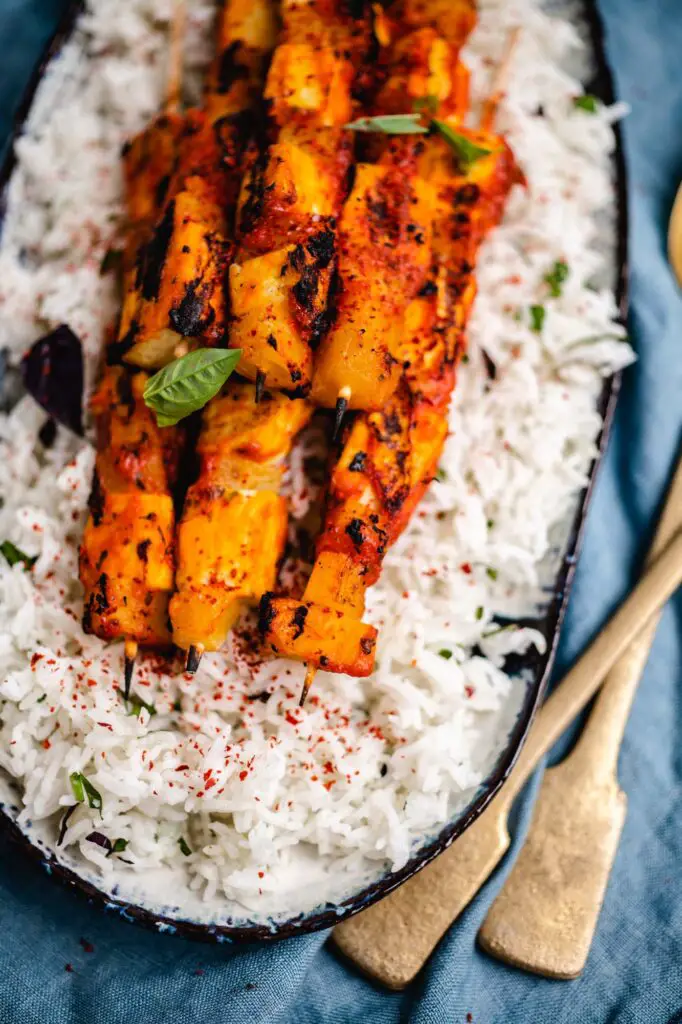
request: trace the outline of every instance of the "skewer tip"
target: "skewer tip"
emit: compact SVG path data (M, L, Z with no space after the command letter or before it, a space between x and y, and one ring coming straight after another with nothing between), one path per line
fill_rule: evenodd
M263 396L265 386L266 376L264 372L258 370L255 383L255 400L256 404L259 404Z
M316 674L317 670L316 666L312 665L307 666L305 678L299 702L299 707L303 707L305 703Z
M191 674L193 674L198 670L204 651L203 645L199 644L195 645L191 645L188 649L186 663L186 671Z
M344 418L347 411L349 402L351 395L351 390L348 386L340 389L336 402L335 409L335 417L332 438L334 442L338 439Z
M135 668L135 664L139 648L137 642L130 640L126 640L124 648L124 698L128 700Z

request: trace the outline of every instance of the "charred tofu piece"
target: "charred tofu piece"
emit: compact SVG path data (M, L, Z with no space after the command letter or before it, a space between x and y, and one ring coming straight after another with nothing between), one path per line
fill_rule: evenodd
M350 392L349 407L355 409L377 409L382 407L394 391L400 378L398 351L407 306L426 280L432 260L431 242L435 194L427 181L417 174L417 156L424 143L392 142L380 164L358 164L354 188L344 208L338 231L338 292L335 299L335 318L316 355L311 399L318 404L333 408L343 388Z
M219 18L216 54L208 74L204 105L209 119L213 124L223 118L241 114L255 108L260 98L267 69L267 62L276 42L277 30L277 15L273 0L229 0L223 7Z
M126 270L133 269L140 249L147 240L152 231L165 202L176 168L180 140L185 129L185 120L183 116L173 113L165 113L157 118L125 146L123 152L123 165L128 223L127 241L125 255Z
M292 244L281 249L233 263L230 269L230 285L232 309L231 345L242 350L239 372L253 381L259 372L266 373L267 385L304 395L308 389L312 370L312 349L326 326L327 299L334 265L334 236L329 229L311 236L302 244Z
M188 491L178 532L177 592L171 600L170 611L174 641L181 649L217 650L246 606L256 604L274 585L287 534L287 501L278 493L285 464L293 439L311 417L312 407L302 399L292 400L281 394L266 393L256 405L253 384L231 381L205 409L202 429L197 448L200 464L198 479Z
M230 334L230 346L244 349L240 372L268 387L292 389L306 394L311 385L313 351L327 322L334 268L334 237L337 220L347 191L349 171L353 160L353 138L344 125L355 116L354 87L371 44L371 25L368 4L347 5L343 0L286 1L282 6L282 29L265 84L266 122L249 145L237 210L237 234L239 249L230 279L230 300L236 318ZM285 281L276 286L269 274L289 252L298 255L302 267L284 271ZM289 306L294 313L288 324L281 321ZM263 288L253 287L262 269ZM277 340L279 351L273 355L272 337ZM312 253L323 242L324 252Z
M143 251L137 265L132 301L125 304L120 329L118 348L126 362L147 369L159 368L195 344L214 346L224 340L226 327L226 299L224 283L233 249L229 236L222 205L217 203L202 177L187 178L182 190L171 199L150 241Z
M173 496L183 435L177 428L159 429L142 396L146 380L145 374L132 374L122 367L109 367L92 402L98 433L98 452L87 521L80 551L80 578L85 591L84 630L107 640L125 637L143 644L164 644L171 641L167 621L168 602L174 586L174 540L175 520Z

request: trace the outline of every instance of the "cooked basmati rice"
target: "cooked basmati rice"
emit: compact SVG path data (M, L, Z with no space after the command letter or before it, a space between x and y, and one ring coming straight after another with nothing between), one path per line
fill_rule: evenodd
M143 659L135 691L152 708L128 716L114 684L121 680L122 650L83 633L76 557L93 467L93 448L61 432L49 451L36 442L45 415L27 398L0 419L0 538L39 558L32 572L0 562L0 767L18 788L19 822L55 849L62 815L74 802L69 773L82 772L103 798L101 813L84 802L70 818L58 856L106 889L196 918L286 916L341 897L405 862L415 848L469 802L500 752L524 689L501 670L507 655L544 642L534 630L497 627L493 616L531 615L543 603L545 583L589 472L601 423L595 405L603 378L631 361L608 280L611 252L613 122L620 108L589 114L572 103L583 87L565 70L585 58L573 25L545 14L535 0L480 0L480 23L467 49L476 100L484 96L510 27L523 26L500 121L528 177L528 190L515 189L503 224L482 250L468 361L461 369L443 467L406 534L389 554L381 582L369 593L368 619L381 628L377 672L367 681L320 673L306 709L297 708L303 666L281 660L261 662L250 649L248 628L233 636L226 652L205 657L195 679L153 657ZM120 146L158 109L163 89L171 0L88 0L78 30L42 85L25 135L19 140L0 252L0 343L14 361L44 331L66 321L85 343L88 385L95 377L106 327L116 315L114 281L99 271L106 251L120 243L122 224ZM188 37L189 88L196 91L210 47L212 0L194 0ZM288 481L293 515L302 517L311 498L303 472L306 449L293 455ZM561 296L550 298L544 277L560 259L570 268ZM95 831L128 843L119 857L87 839ZM533 331L531 306L545 308L543 331ZM317 450L315 431L302 443Z

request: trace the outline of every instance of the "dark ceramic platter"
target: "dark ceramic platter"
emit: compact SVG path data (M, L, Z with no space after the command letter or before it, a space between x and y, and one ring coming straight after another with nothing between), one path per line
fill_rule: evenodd
M20 849L41 863L51 876L85 896L91 903L154 930L210 942L235 942L278 939L332 927L382 898L428 864L464 832L490 802L511 771L545 691L555 657L597 469L609 435L621 380L618 374L606 383L598 402L604 423L599 444L600 455L592 468L589 485L582 496L554 585L551 600L542 619L523 622L541 631L547 640L546 654L529 653L518 659L513 669L530 677L522 707L500 758L470 805L398 871L390 873L340 904L329 905L287 921L268 924L195 922L156 913L100 890L22 832L8 810L0 805L0 823ZM627 312L627 186L621 134L616 128L617 144L614 161L617 211L615 265L615 289L621 317L624 323ZM597 72L587 89L608 104L614 101L613 82L604 47L603 27L596 0L584 0L584 22L589 31ZM69 38L82 5L81 0L72 0L28 87L16 121L14 138L20 133L45 70ZM0 230L4 216L7 185L15 164L11 145L0 172Z

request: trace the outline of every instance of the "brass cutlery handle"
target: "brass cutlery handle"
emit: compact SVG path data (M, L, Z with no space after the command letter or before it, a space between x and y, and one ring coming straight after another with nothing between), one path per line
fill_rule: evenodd
M651 648L660 615L656 614L648 621L607 676L579 740L570 756L545 774L525 843L509 876L483 923L478 937L483 948L496 957L530 971L556 978L574 978L582 971L588 957L625 818L627 799L617 783L618 756L631 705ZM656 558L682 518L682 465L680 461L648 559Z
M369 975L394 990L404 988L417 974L443 935L491 873L508 847L507 817L511 803L543 755L597 691L601 683L643 624L663 606L682 580L682 533L678 533L663 554L656 560L620 608L542 708L514 768L502 790L473 825L433 863L379 903L336 927L333 938L340 950Z

